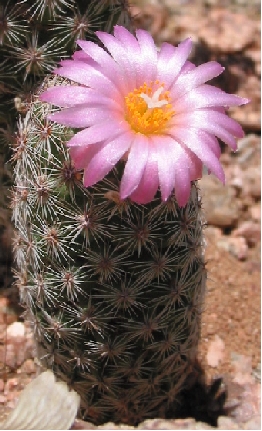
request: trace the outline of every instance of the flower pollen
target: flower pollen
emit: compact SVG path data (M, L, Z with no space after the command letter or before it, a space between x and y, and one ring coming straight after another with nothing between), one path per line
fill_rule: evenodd
M128 94L125 98L126 110L126 114L125 118L135 132L146 135L157 134L161 134L166 128L167 124L174 114L170 100L169 91L164 91L164 84L160 84L158 80L149 84L146 83Z

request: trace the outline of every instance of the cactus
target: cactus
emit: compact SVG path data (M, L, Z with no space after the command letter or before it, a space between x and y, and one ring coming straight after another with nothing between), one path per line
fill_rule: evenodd
M123 162L93 188L83 188L81 172L75 170L64 142L73 134L71 130L59 125L49 125L45 119L51 107L40 102L36 95L25 118L20 124L15 154L15 186L12 197L13 215L16 228L15 249L17 268L16 276L22 304L26 307L27 317L32 323L42 362L56 373L81 395L84 417L96 423L112 420L136 424L145 418L160 414L164 415L172 408L195 359L198 340L206 274L202 248L202 225L201 206L196 185L192 185L191 197L185 208L180 208L173 196L163 204L159 195L148 205L139 205L128 199L121 201L119 197L119 185ZM43 87L57 85L56 78L48 78Z
M115 26L114 36L101 32L96 33L108 51L91 42L78 41L82 50L75 53L72 60L63 61L55 76L47 78L29 105L25 118L20 120L13 154L15 183L12 195L13 218L17 231L14 243L17 268L16 281L27 316L33 328L40 358L44 366L49 367L81 396L82 417L98 424L108 421L123 422L135 425L146 418L175 415L179 405L179 399L196 357L205 288L206 273L203 252L203 219L196 179L202 175L202 162L223 181L223 171L219 161L219 145L215 135L223 138L233 147L237 146L235 137L244 136L241 127L226 116L224 106L240 105L248 102L204 83L223 71L216 61L197 67L186 61L192 44L188 39L175 48L165 43L158 53L148 32L138 30L135 37L121 26ZM65 108L58 112L48 102ZM77 127L85 129L75 134Z

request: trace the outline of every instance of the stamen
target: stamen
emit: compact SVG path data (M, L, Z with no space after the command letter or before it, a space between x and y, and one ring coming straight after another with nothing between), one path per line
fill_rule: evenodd
M140 96L147 104L149 109L158 108L159 108L169 103L168 102L167 100L159 100L159 97L163 90L163 87L160 87L159 89L155 91L152 97L151 97L144 93L141 93Z
M129 123L131 127L135 132L147 135L156 134L161 134L166 128L170 119L171 119L174 114L170 100L169 92L164 90L164 84L160 84L160 81L150 82L150 86L146 83L139 88L128 94L125 99L126 103L126 119Z

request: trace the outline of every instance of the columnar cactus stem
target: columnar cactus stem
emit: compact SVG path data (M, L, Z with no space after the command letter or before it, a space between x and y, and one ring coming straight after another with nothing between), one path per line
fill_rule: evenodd
M20 122L15 153L15 186L13 192L14 219L17 230L16 244L17 284L29 318L32 323L42 362L80 394L83 417L98 424L108 421L123 422L135 425L148 417L176 415L179 397L196 357L206 280L202 232L204 224L197 184L204 164L224 182L224 173L219 161L220 151L217 136L236 149L236 138L243 135L242 128L225 114L225 107L244 104L248 101L207 85L206 81L221 73L223 69L216 61L197 67L187 60L191 46L191 40L183 41L177 48L165 43L158 52L149 33L138 29L135 36L121 26L115 26L113 35L100 31L95 33L106 49L91 41L78 40L81 51L76 51L72 60L66 60L54 71L57 76L47 79L29 106L25 119ZM59 111L51 105L62 107Z

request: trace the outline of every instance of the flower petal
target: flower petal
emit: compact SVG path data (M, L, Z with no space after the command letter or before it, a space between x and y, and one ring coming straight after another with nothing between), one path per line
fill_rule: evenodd
M177 202L180 207L184 207L188 201L190 195L191 189L191 179L190 175L189 170L184 168L181 164L176 165L175 176L175 194Z
M98 143L95 145L87 145L75 147L71 147L69 152L76 169L81 170L87 167L90 162L97 152L101 150L105 144L106 143Z
M196 69L196 67L192 62L188 61L187 60L183 66L182 66L181 70L181 74L183 74L183 75L195 69Z
M201 65L188 72L181 74L177 79L173 85L170 90L171 97L173 101L174 101L194 88L205 83L207 81L217 76L223 72L224 68L218 63L214 61L209 62Z
M95 42L89 41L78 40L77 42L80 47L95 61L99 64L104 75L108 77L115 85L121 88L122 95L128 91L126 83L118 64L114 60L103 48L99 47Z
M90 58L91 57L94 61L103 66L106 68L107 67L111 68L111 67L115 68L115 62L111 56L102 48L95 43L91 41L81 40L77 40L77 43L85 53L83 54Z
M190 129L185 127L184 128L180 127L180 128L177 127L169 131L170 135L179 143L184 146L187 146L190 150L194 152L199 159L207 166L209 170L215 174L220 180L223 184L225 179L223 169L218 159L214 153L209 147L208 143L206 140L206 135L199 130Z
M98 105L105 104L107 107L114 108L118 106L118 102L115 100L101 95L99 92L87 87L72 85L66 86L59 86L50 88L39 96L40 100L51 103L57 106L64 107L72 107L81 104L91 104L93 107Z
M80 86L73 86L70 85L66 86L59 86L50 88L39 96L40 100L51 103L57 106L65 107L74 106L80 103L80 104L84 103L89 100L90 92L91 90L88 88Z
M190 180L193 181L198 179L202 177L202 173L203 165L202 161L186 146L183 146L181 142L178 145L182 147L184 151L183 155L184 159L183 164L186 164L188 167L188 171L190 175Z
M130 199L139 204L144 204L148 203L152 201L158 189L159 183L158 170L157 157L157 153L152 140L149 143L149 148L148 159L141 179L138 186L135 190L130 196Z
M119 92L118 88L108 78L95 68L83 62L79 61L67 60L67 63L61 67L54 70L54 72L60 76L67 78L76 82L83 85L90 87L94 89L99 89L105 96L112 97L115 92Z
M134 134L134 140L131 147L125 167L120 187L120 193L121 199L124 199L133 193L138 186L140 182L143 175L144 171L148 158L149 147L148 138L141 134Z
M119 41L112 35L101 31L97 31L96 33L99 38L103 43L110 53L116 62L121 68L128 82L128 86L135 89L136 82L134 74L132 72L132 62L129 58L125 49Z
M114 28L114 35L122 44L124 46L129 50L136 53L140 52L140 48L137 40L133 34L129 32L126 28L118 25L117 24Z
M176 79L183 66L184 66L192 48L192 42L189 38L179 44L177 48L174 49L174 52L168 47L162 45L159 55L158 62L158 76L161 81L165 82L167 90L171 86ZM168 58L168 53L172 53L172 57Z
M158 165L158 173L162 200L166 201L170 195L174 187L175 183L175 168L176 160L173 156L173 140L167 137L156 136L153 139L156 146L157 144L158 161L157 159Z
M59 66L64 67L70 67L73 65L77 65L77 63L79 67L79 62L83 64L92 68L96 68L97 64L90 56L85 56L83 62L83 56L82 56L79 54L75 53L72 57L72 59L66 59L62 60L59 62ZM78 56L78 60L77 58ZM80 56L80 60L79 58Z
M86 187L91 186L104 178L120 159L129 148L131 143L132 136L130 136L130 133L126 133L106 143L94 156L88 165L85 169L84 178L84 186Z
M206 84L205 84L193 89L183 97L175 101L175 107L176 113L186 112L201 108L225 106L225 107L234 106L239 106L243 104L248 103L248 99L242 98L236 95L229 94L213 86Z
M79 105L74 107L68 108L58 112L48 115L48 120L55 121L66 126L79 128L91 126L97 123L101 123L105 121L111 123L114 119L113 115L112 110L108 109L96 108L91 108L85 105Z
M221 148L217 139L215 136L210 134L203 130L201 130L201 135L210 149L218 159L220 158L221 154Z
M123 27L116 25L114 28L114 33L115 37L119 40L126 52L128 57L132 59L132 65L130 71L134 76L136 84L133 88L139 87L144 81L144 71L145 69L140 47L140 46L137 40L128 30ZM131 85L129 90L132 90Z
M172 119L171 123L173 127L180 127L180 126L193 128L203 130L209 133L215 135L226 143L235 151L237 147L237 145L235 137L240 138L244 136L244 133L240 125L234 120L230 118L222 112L217 109L212 110L210 109L204 109L202 110L197 110L193 112L183 113L177 113Z
M204 111L205 110L201 111L197 111L197 114L202 114L203 111L207 117L207 121L212 123L216 123L222 127L223 127L230 133L234 136L238 138L243 138L244 134L243 130L239 123L238 123L227 115L214 110Z
M90 57L87 53L82 50L81 51L77 51L73 54L72 58L77 61L89 62L90 61Z
M169 43L165 42L163 42L158 53L158 67L161 67L161 69L170 61L175 54L176 50L176 47L175 47Z
M157 77L157 51L152 37L147 31L140 29L136 30L136 35L138 42L140 46L141 54L141 59L143 62L144 67L143 76L143 82L138 83L141 85L145 82L154 81Z
M179 201L184 203L187 201L190 190L190 184L191 180L194 180L200 177L203 169L200 170L200 161L195 157L191 153L183 144L181 145L169 136L162 137L158 136L154 136L153 141L157 145L158 153L158 170L161 193L162 198L164 201L168 199L174 187L176 191Z
M77 133L68 141L67 146L71 147L84 145L88 145L95 144L104 140L108 140L113 139L119 135L123 133L128 131L129 129L124 123L120 125L120 122L114 121L108 121L102 122L98 124L95 124L90 127L83 130Z

